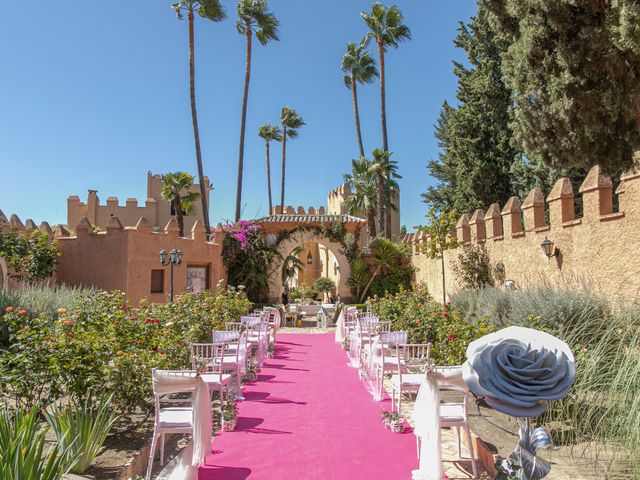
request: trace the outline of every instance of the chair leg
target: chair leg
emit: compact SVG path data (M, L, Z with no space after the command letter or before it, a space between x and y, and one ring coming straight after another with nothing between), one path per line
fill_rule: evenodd
M164 465L164 455L165 439L165 435L163 432L160 436L160 464L161 466Z
M456 432L458 451L458 456L461 460L462 457L461 442L460 426L456 426Z
M398 401L397 412L400 413L401 413L402 388L401 386L398 391Z
M149 459L146 473L145 480L149 480L151 479L151 475L153 464L154 459L157 440L158 436L155 429L154 430L153 437L150 449Z
M464 428L468 445L472 466L473 478L476 479L478 478L478 474L477 470L476 459L474 451L474 447L472 443L472 437L470 431L469 423L465 423Z
M395 407L395 389L392 385L392 393L391 397L392 403L392 407L391 411L393 412Z

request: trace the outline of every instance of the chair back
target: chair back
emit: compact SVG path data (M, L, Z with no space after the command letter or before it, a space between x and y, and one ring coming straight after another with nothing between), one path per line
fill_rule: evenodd
M227 345L226 343L191 343L190 347L192 366L193 370L201 371L205 373L211 373L219 375L221 382L222 378L223 370L222 366L224 353Z
M381 341L389 347L396 347L401 344L407 344L408 335L408 331L384 331L380 333L381 337Z
M262 322L262 320L260 316L242 316L241 319L241 323L245 325L249 328L253 328L254 327Z
M236 330L212 330L212 343L228 343L237 341L240 336L240 332Z
M398 344L399 352L397 359L398 365L398 373L401 374L404 372L411 373L422 373L426 372L427 367L429 360L431 343L425 343L421 344Z
M225 330L230 331L235 331L240 332L246 329L246 325L244 323L240 322L225 322Z

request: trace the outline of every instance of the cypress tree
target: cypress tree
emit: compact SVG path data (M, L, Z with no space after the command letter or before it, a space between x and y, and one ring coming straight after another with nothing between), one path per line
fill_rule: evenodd
M516 145L521 145L528 158L538 157L546 164L559 169L572 168L586 169L597 163L613 174L633 164L633 153L639 146L640 100L640 4L635 0L484 0L492 26L499 38L507 47L502 57L503 78L513 93L513 112L511 125Z
M488 13L481 2L478 11L468 24L460 23L459 31L454 43L467 53L469 67L454 61L454 73L458 77L457 106L452 106L444 102L436 127L436 135L441 151L438 158L427 163L430 174L439 182L423 195L425 202L441 210L469 211L478 208L484 208L496 201L503 203L512 193L509 171L512 163L518 152L511 144L512 133L509 124L509 111L511 92L502 81L501 56L504 47L498 40L489 23Z

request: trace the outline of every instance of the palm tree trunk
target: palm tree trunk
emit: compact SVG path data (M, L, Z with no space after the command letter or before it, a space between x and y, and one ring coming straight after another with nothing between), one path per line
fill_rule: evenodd
M246 47L246 59L245 76L241 120L240 138L238 163L237 184L235 219L236 222L240 220L241 214L242 189L243 183L243 169L244 147L247 107L249 90L251 66L252 31L251 26L248 22L245 26L247 42Z
M208 198L207 193L207 185L205 185L200 142L199 131L197 116L195 90L195 64L194 41L194 15L193 8L189 8L188 13L189 47L190 90L190 99L195 148L196 152L196 157L203 217L207 239L210 232L209 215L207 202Z
M272 194L271 187L270 156L270 146L269 141L266 141L266 162L267 172L268 194L268 200L269 210L268 215L272 215Z
M356 128L357 138L360 156L361 158L365 156L363 145L361 130L359 112L357 94L357 83L354 75L352 73L351 78L351 87Z
M385 236L385 225L384 202L384 181L381 170L379 167L376 173L376 195L377 225L378 231L380 235Z
M282 161L281 184L281 200L280 198L281 213L284 213L285 183L285 177L286 155L286 147L287 131L287 127L283 124L282 148Z
M359 302L359 303L363 303L370 287L374 279L380 274L381 268L377 267L373 274L367 283L360 297Z
M375 222L376 224L375 211L373 205L369 204L366 208L367 226L368 230L368 234L371 240L376 237L376 227Z
M441 255L441 262L442 278L443 298L443 304L446 304L446 292L445 273L444 252L442 252Z
M184 237L184 219L182 207L180 199L173 200L174 211L176 219L179 229L179 237ZM179 196L179 191L178 194Z
M383 144L383 149L386 153L389 151L387 134L386 111L385 75L385 69L384 46L383 41L379 40L377 41L380 67L380 89L381 111L382 136Z

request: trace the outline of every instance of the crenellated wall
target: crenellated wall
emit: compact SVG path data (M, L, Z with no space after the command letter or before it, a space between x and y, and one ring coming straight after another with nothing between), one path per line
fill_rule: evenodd
M154 230L161 230L172 216L171 206L169 202L162 197L163 184L161 175L148 173L147 178L147 197L142 207L136 198L127 198L124 205L121 205L119 199L111 196L107 198L105 206L101 204L96 190L89 190L86 202L82 202L77 195L70 195L67 200L67 226L72 227L78 223L82 217L86 217L92 225L104 229L111 217L117 217L124 226L135 226L141 217L145 217L151 224ZM192 214L184 217L185 223L185 230L190 230L197 221L203 223L203 218L201 202L199 200L193 203L194 210ZM189 191L195 193L200 193L199 184L193 184ZM209 200L209 188L206 188L207 204ZM209 186L209 180L205 176L205 183Z
M130 302L136 303L144 298L157 302L164 302L169 292L170 278L169 267L161 267L159 252L164 249L168 252L175 248L183 252L183 263L174 269L174 290L176 294L187 290L189 267L205 268L208 273L207 288L215 288L217 281L227 279L221 254L222 248L222 227L218 225L210 242L205 241L205 231L203 223L195 222L188 237L180 237L177 222L172 217L161 231L154 231L153 226L146 217L140 217L134 227L124 227L117 216L110 216L102 231L97 232L87 217L81 217L72 234L65 226L59 225L52 229L46 221L38 227L30 218L23 223L15 213L8 219L0 210L0 232L25 233L36 229L54 235L60 254L52 282L75 286L93 287L99 289L125 291ZM152 270L164 270L162 292L151 292ZM17 285L6 272L6 265L0 258L0 287L5 288Z
M456 236L462 244L477 243L485 246L493 266L500 262L504 265L506 278L514 281L517 288L526 288L546 283L557 286L574 287L585 285L612 300L634 301L640 294L640 257L638 253L640 226L640 170L625 173L615 193L618 197L619 211L613 211L613 185L611 179L596 165L590 171L579 189L583 202L583 217L576 218L574 207L574 193L569 178L560 178L545 199L543 192L537 188L531 191L521 203L518 197L511 197L502 209L495 203L485 211L478 209L471 216L463 214L456 225ZM419 232L406 235L403 240L412 246L416 281L426 283L435 298L442 299L442 280L440 259L432 260L420 252L419 245L426 240L425 234ZM459 287L452 268L461 252L459 248L445 252L445 273L447 294ZM540 244L546 237L553 242L558 254L549 258L544 255ZM547 208L549 223L545 222Z
M218 225L212 242L205 241L205 231L203 223L195 222L189 237L179 237L177 222L172 217L161 232L153 231L153 226L146 217L141 217L135 227L124 227L117 217L111 216L103 232L95 233L92 224L83 216L75 227L75 237L61 232L57 235L58 247L61 254L57 269L58 282L70 285L87 286L108 290L118 289L126 292L129 300L134 303L144 298L157 302L165 301L169 290L169 267L161 267L159 253L162 249L168 252L175 248L183 252L183 263L174 269L174 290L176 294L187 290L187 274L189 267L205 267L208 272L208 288L215 288L216 283L226 277L221 255L222 243L222 228ZM153 270L164 270L163 292L153 292L151 289Z
M295 208L292 206L285 206L283 211L282 207L279 205L272 207L270 214L273 215L278 215L282 214L289 215L325 215L325 208L323 207L316 208L312 206L305 210L305 208L301 206Z

